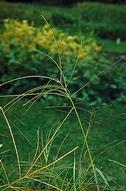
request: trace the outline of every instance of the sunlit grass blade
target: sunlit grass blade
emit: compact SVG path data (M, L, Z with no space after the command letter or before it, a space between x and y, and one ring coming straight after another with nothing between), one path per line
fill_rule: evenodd
M13 133L11 126L7 117L2 107L0 107L0 109L2 113L7 125L11 136L15 151L17 159L19 173L20 179L21 177L21 171L20 160L18 151L15 139Z

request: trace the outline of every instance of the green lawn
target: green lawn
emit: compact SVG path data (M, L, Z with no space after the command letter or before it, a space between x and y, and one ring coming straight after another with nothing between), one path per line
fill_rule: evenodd
M125 172L125 168L119 165L109 161L110 160L114 160L126 165L126 154L125 150L126 146L126 132L125 134L126 119L125 106L119 105L114 104L97 108L89 108L81 107L79 110L80 117L84 126L85 130L89 129L88 139L90 147L93 153L94 158L96 165L104 174L111 186L117 185L116 189L120 187L119 185L126 186L125 182L126 176ZM23 105L27 100L24 101L21 101L16 104L7 111L6 112L7 107L3 110L5 111L12 128L17 145L21 161L28 161L32 160L36 148L37 142L37 131L39 131L41 141L40 142L40 149L43 149L42 142L42 138L45 145L49 137L51 137L63 120L68 113L70 109L52 109L46 108L41 102L37 102L27 111L28 107L23 107ZM78 146L80 146L76 154L77 160L77 164L79 158L83 143L82 133L77 120L76 116L73 112L61 127L52 143L49 156L49 161L53 161L56 155L61 156L68 151ZM3 154L2 154L4 161L7 166L9 165L9 171L11 168L11 177L15 172L15 168L13 168L15 164L15 156L12 142L9 132L2 115L0 115L0 144L4 144L0 151L2 152L7 151ZM73 163L73 153L71 156L65 158L63 164ZM7 102L7 100L0 98L1 105L5 105ZM82 164L85 165L87 164L87 158L84 156ZM43 156L42 158L43 163L45 163Z
M118 45L117 40L113 41L114 40L103 39L105 40L101 39L97 40L101 43L103 44L101 45L103 45L105 50L109 52L120 53L125 53L126 55L126 41L120 40L120 42Z

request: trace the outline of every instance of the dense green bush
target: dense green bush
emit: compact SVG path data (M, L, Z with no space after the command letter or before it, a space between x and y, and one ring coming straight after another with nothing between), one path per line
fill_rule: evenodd
M36 26L40 25L44 22L41 16L42 15L44 15L45 16L47 20L51 20L51 13L52 15L51 9L49 6L47 10L47 8L43 6L44 7L40 7L40 6L36 4L35 6L28 4L27 5L19 3L13 3L4 2L0 2L1 11L0 12L0 23L2 24L4 19L15 19L22 20L26 19L31 23L33 22ZM54 10L57 12L57 9Z
M88 22L92 21L103 22L108 22L113 23L115 22L119 24L120 23L124 24L126 20L125 16L126 10L125 11L126 6L124 5L107 5L99 3L81 3L76 5L78 6L76 7L74 7L76 13L77 11L79 15L80 14L83 19L88 21Z
M60 72L58 68L60 66L60 59L62 63L61 66L65 79L66 83L69 87L71 92L74 93L83 86L88 83L83 89L76 94L73 94L74 98L85 103L91 103L93 104L105 102L104 103L114 100L126 101L125 98L125 76L124 72L125 70L124 65L117 68L117 65L114 70L112 65L105 59L103 55L101 46L98 45L94 37L90 35L83 37L83 40L76 36L69 36L62 32L56 29L52 29L47 25L39 28L29 25L27 21L25 20L21 22L13 20L5 20L3 33L1 31L0 38L1 41L0 46L0 67L1 83L14 78L19 77L30 75L40 75L49 76L53 78L60 78ZM3 92L8 91L8 93L14 93L23 92L31 88L41 85L45 84L49 81L40 79L38 80L33 79L27 80L17 81L11 85L6 86L1 89ZM40 52L35 51L39 50Z
M53 26L55 26L59 28L63 28L61 29L65 31L67 30L71 32L72 30L71 31L72 26L76 25L77 21L76 19L71 13L68 8L62 8L54 6L47 6L43 5L39 6L38 4L31 5L33 4L14 3L4 2L0 2L1 11L0 12L0 25L2 29L4 19L17 19L20 21L24 20L28 20L29 23L32 24L34 23L35 26L39 26L46 23L45 22L43 18L44 16L48 22ZM70 27L67 26L69 25ZM69 28L70 30L67 29Z
M105 38L115 39L119 37L123 39L126 39L126 29L125 25L126 19L125 14L126 16L126 6L124 5L107 5L99 3L81 3L72 9L74 9L73 11L76 15L76 16L79 20L80 26L84 31L86 27L90 32L92 30L96 32L100 37Z

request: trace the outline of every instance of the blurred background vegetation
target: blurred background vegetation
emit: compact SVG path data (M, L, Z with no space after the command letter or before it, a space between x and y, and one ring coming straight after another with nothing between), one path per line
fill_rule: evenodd
M35 52L36 49L46 53L58 62L58 54L60 54L66 79L67 81L71 78L70 88L72 92L74 92L100 72L105 70L109 67L108 72L104 73L91 82L87 87L76 96L77 101L84 101L89 104L108 103L112 101L124 102L126 101L125 94L125 64L120 64L125 62L126 44L126 6L124 2L116 1L118 4L94 2L81 2L73 4L69 7L65 6L47 5L42 1L29 3L13 2L0 1L1 8L0 15L1 32L0 37L1 41L0 46L1 71L0 69L1 78L1 82L26 75L34 75L41 74L51 76L58 78L59 74L51 60L44 55ZM15 93L26 90L29 86L34 87L42 81L33 80L30 86L28 80L20 82L15 82L12 87L11 85L2 88L2 92ZM78 63L75 69L72 79L70 75L74 66L76 59L78 59ZM122 61L112 67L111 66L115 61L120 60L120 55ZM45 18L52 28L52 32L49 26L45 26L46 23ZM56 39L58 41L59 51L57 51L57 44ZM48 2L54 4L53 0ZM52 38L55 34L56 40Z
M48 4L53 5L67 5L75 3L86 2L94 2L109 3L125 3L126 1L124 0L48 0L50 1L46 0L35 0L37 1L33 0L17 0L19 1L12 0L8 0L8 2L35 2Z
M120 167L116 167L109 162L108 159L116 160L123 164L126 162L126 137L125 133L126 117L125 107L126 101L126 6L126 0L79 1L75 0L29 1L9 1L0 0L0 84L19 77L33 75L42 75L61 80L64 86L67 86L74 101L87 131L91 123L92 128L88 138L91 149L94 155L94 159L99 169L103 169L110 186L107 190L116 191L126 191L126 184L125 179L126 177L125 168ZM21 94L33 88L44 86L51 81L47 79L42 79L41 77L37 79L33 78L28 79L18 80L0 87L1 98L0 103L5 109L15 133L22 161L28 158L30 161L33 156L35 147L34 143L36 140L35 134L39 127L42 128L44 139L51 132L50 127L55 131L54 127L62 121L70 107L68 100L53 96L53 95L41 97L41 88L36 89L40 96L27 98L25 101L14 102L10 99L5 98L5 96ZM74 114L72 114L69 119L63 127L52 147L52 152L49 160L55 157L59 145L68 134L68 141L61 150L63 152L74 147L76 145L82 146L82 137ZM8 177L14 178L15 170L13 161L15 161L12 149L12 143L5 128L5 123L0 121L1 129L0 139L4 146L1 151L0 156L5 159L8 169L13 169ZM66 84L61 77L60 72L57 68L56 64L61 66ZM50 106L60 108L50 110L46 109ZM93 110L93 120L89 115ZM3 155L4 149L7 150L7 154ZM50 87L58 85L53 82ZM31 109L33 101L37 101ZM21 106L27 102L26 107ZM53 93L58 93L55 88ZM2 169L0 175L2 178ZM4 132L7 136L3 136ZM70 159L71 164L73 159ZM1 179L0 185L3 180Z

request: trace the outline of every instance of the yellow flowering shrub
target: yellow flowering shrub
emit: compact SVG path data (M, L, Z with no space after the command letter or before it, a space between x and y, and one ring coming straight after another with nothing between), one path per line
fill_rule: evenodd
M45 26L38 28L33 27L35 26L30 26L27 21L28 20L24 20L21 22L14 20L5 20L4 25L4 29L3 33L0 34L0 40L2 43L5 53L7 49L7 52L10 48L12 52L14 50L12 49L11 48L12 44L18 48L27 48L27 51L32 51L35 49L43 50L47 50L48 54L53 57L54 54L60 53L62 57L65 56L71 57L73 58L78 57L79 59L83 59L90 54L96 54L96 52L100 52L101 51L101 47L97 46L95 39L91 39L89 43L85 42L81 44L77 36L71 36L67 35L60 31L56 29L51 28L46 24Z

